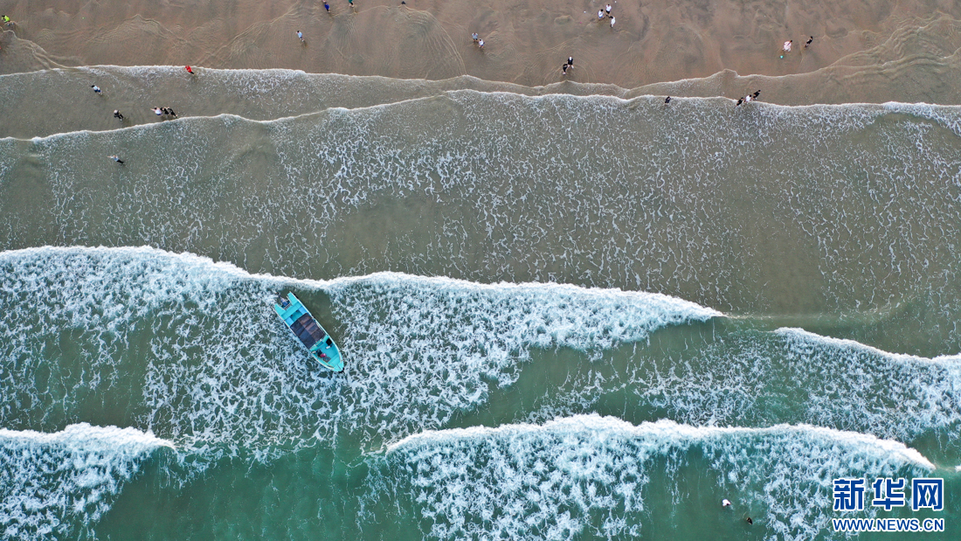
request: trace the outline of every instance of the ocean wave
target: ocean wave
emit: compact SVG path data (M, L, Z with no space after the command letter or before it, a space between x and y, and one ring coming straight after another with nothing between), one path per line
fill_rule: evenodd
M863 433L905 442L926 441L926 451L946 461L961 450L961 356L924 357L891 353L853 341L826 337L798 329L758 330L723 323L709 337L691 337L683 348L639 347L623 348L604 371L575 370L526 419L539 420L591 411L614 412L636 422L664 417L692 425L709 426L739 425L761 427L782 424L807 424Z
M844 477L925 475L935 467L918 452L899 443L870 436L803 425L751 429L683 426L670 421L633 425L614 418L591 415L559 419L544 424L446 430L413 435L388 447L374 487L413 506L424 534L431 538L502 538L575 539L584 536L612 539L644 535L649 524L664 524L661 514L677 519L675 510L692 504L699 508L716 508L718 531L731 529L746 516L752 516L765 538L809 539L822 535L830 520L832 479ZM731 509L720 508L723 497L735 502ZM670 502L671 508L661 509L656 502ZM688 485L696 483L699 489L691 491Z
M60 432L46 434L32 431L0 430L0 535L5 539L35 540L57 538L79 538L81 532L91 530L110 507L124 485L136 476L143 462L161 448L174 448L172 443L132 428L98 427L81 423L68 426Z
M248 274L234 266L188 254L176 255L149 248L75 248L32 249L0 253L0 290L13 292L4 302L0 330L0 380L10 391L0 403L0 421L52 426L77 419L80 411L107 412L115 401L131 404L127 413L141 425L209 458L316 444L344 432L374 443L399 438L416 431L444 426L456 413L483 407L492 389L513 384L534 349L565 347L586 351L589 356L622 343L641 340L659 328L718 317L718 312L667 296L549 284L480 284L391 273L323 281L307 281ZM325 306L323 294L330 296L330 310L316 311L343 348L348 367L345 375L334 375L315 367L269 307L272 297L287 287L297 290L309 304Z

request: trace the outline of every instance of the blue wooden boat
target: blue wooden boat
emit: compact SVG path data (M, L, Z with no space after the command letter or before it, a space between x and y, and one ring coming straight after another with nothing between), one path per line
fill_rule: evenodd
M288 292L286 298L280 297L274 305L274 309L287 326L309 351L312 357L322 365L331 370L338 372L343 371L344 367L343 359L337 346L329 335L292 292Z

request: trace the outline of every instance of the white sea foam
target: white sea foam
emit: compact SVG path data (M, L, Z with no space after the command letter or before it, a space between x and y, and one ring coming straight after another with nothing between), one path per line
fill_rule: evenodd
M857 352L865 355L883 357L887 359L912 363L924 363L929 362L942 363L947 366L961 363L961 354L955 355L942 355L932 358L928 358L915 355L892 353L849 339L841 339L823 336L798 328L778 328L774 333L783 336L795 343L807 342L812 343L819 343L840 350L847 350Z
M820 534L831 516L831 490L833 478L925 474L934 466L916 451L898 443L860 434L807 426L776 426L764 429L692 427L665 420L634 426L617 419L591 415L559 419L540 426L526 425L448 430L414 435L387 448L384 485L397 484L396 492L407 492L419 512L424 533L432 538L515 538L572 539L585 535L615 539L644 534L644 525L653 519L655 501L679 501L694 498L719 501L713 494L731 496L779 539L809 539ZM690 494L682 477L690 475L690 466L707 477L707 484L699 483L701 494ZM653 475L661 481L656 485L650 482Z
M661 295L593 289L551 284L490 285L389 273L321 282L302 282L265 276L251 276L236 267L187 254L175 255L152 249L42 248L0 253L0 289L15 292L5 304L0 333L5 339L0 380L17 395L0 403L0 418L27 423L39 418L53 424L74 419L82 396L134 391L133 410L140 422L188 448L207 451L211 457L266 447L300 446L348 431L374 441L399 438L419 430L440 427L456 413L475 409L486 403L491 386L512 384L533 348L569 347L593 354L623 342L639 341L658 328L719 316L717 311ZM273 312L269 302L278 291L290 286L327 291L333 302L332 314L317 314L330 325L347 358L348 374L335 376L312 365ZM70 354L52 345L70 340Z
M287 274L365 275L373 270L394 269L412 274L453 276L479 282L565 282L588 286L668 292L726 311L763 312L784 301L787 286L811 291L818 312L866 312L881 306L915 302L927 343L942 345L938 353L961 350L961 302L952 281L957 252L946 239L958 238L961 167L952 126L961 108L913 106L917 114L891 106L731 107L713 100L693 100L670 110L646 98L582 97L554 94L537 98L504 92L457 91L367 108L331 109L298 118L253 123L234 116L183 119L115 133L49 138L35 144L51 203L46 243L153 245L173 251L198 251L251 270ZM88 156L112 153L118 144L137 150L136 166L120 170L107 160L91 162ZM278 208L297 209L294 221L279 219ZM24 225L10 237L28 237L36 231ZM923 117L930 108L942 121ZM109 175L117 182L92 182Z
M741 328L713 333L710 339L683 350L665 351L634 347L626 364L601 378L594 373L582 371L570 375L539 408L518 419L537 421L604 408L608 411L624 410L643 419L656 414L689 424L707 426L769 426L783 423L816 425L869 434L888 439L911 441L933 437L940 443L942 457L953 457L961 448L961 356L924 357L889 353L857 342L824 337L795 328L767 332ZM610 401L621 392L627 393L623 405Z
M0 538L22 540L76 538L81 530L92 527L109 508L124 484L135 476L143 461L159 449L174 447L170 442L132 428L97 427L82 423L71 425L56 434L0 429Z

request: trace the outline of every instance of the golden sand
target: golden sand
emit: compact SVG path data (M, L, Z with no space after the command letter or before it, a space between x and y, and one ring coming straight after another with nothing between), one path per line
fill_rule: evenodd
M13 18L0 39L0 74L81 65L193 65L211 68L288 68L309 72L440 80L464 75L533 87L563 82L606 83L637 91L736 97L761 84L765 100L789 104L887 100L959 103L961 64L961 2L918 0L864 2L860 0L646 0L642 2L612 2L616 26L596 16L606 2L541 0L407 0L356 0L354 9L344 0L333 0L328 15L321 0L198 0L194 1L116 0L82 3L71 0L0 0L0 12ZM560 66L572 55L576 66L565 77ZM486 41L483 50L470 38L475 31ZM793 39L792 52L782 55L782 42ZM297 39L296 30L304 32L305 45Z

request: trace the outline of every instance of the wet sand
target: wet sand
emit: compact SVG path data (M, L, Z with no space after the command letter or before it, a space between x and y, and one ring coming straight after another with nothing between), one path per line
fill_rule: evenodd
M194 65L210 68L288 68L309 72L441 80L467 75L490 81L537 87L565 82L610 84L637 93L738 96L763 83L763 99L785 104L904 101L961 104L961 4L920 0L864 2L854 0L806 2L656 1L640 3L614 2L615 27L596 18L603 2L508 1L409 1L359 0L352 10L345 0L332 1L330 15L319 1L164 2L108 0L82 5L66 0L0 0L0 12L13 18L0 39L0 74L82 65ZM575 67L565 78L559 69L568 56L575 57ZM781 43L793 38L794 49L781 59ZM475 31L487 42L481 51L469 37ZM307 44L301 44L294 33L302 30ZM802 47L809 35L815 38L810 48Z

